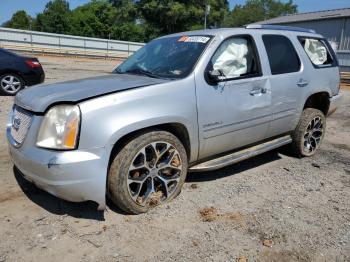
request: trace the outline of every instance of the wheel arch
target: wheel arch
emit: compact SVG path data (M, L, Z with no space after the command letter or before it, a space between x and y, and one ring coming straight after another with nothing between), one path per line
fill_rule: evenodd
M135 129L124 134L114 141L114 143L110 153L109 160L109 166L114 157L128 142L142 133L149 131L153 131L155 130L162 131L166 131L172 134L178 138L181 142L185 148L189 162L191 158L196 153L193 150L193 145L191 142L190 134L188 128L183 123L177 122L166 122L168 123L163 123L147 126L140 128Z
M23 79L20 72L16 70L10 68L6 68L1 70L0 71L0 76L4 75L5 74L14 74L22 78Z
M307 97L306 101L305 101L303 109L310 108L314 108L319 110L322 111L325 116L327 115L329 110L330 104L330 94L326 91L321 91L323 92L319 92L311 94Z

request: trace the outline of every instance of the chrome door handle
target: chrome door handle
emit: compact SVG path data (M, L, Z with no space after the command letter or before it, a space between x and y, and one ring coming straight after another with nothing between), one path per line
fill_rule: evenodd
M268 91L267 90L266 88L255 88L250 91L250 95L254 96L255 95L264 94Z
M297 82L297 85L300 87L304 87L308 85L310 83L308 81L301 79Z

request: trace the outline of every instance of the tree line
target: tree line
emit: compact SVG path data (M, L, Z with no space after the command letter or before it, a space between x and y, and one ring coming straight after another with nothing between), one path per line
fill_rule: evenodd
M227 0L93 0L72 10L70 8L67 0L51 0L46 5L44 10L35 17L28 15L25 10L18 10L9 21L5 22L2 26L12 28L31 30L53 33L102 38L141 42L146 42L159 36L171 33L191 30L202 29L204 23L205 5L209 4L211 8L207 18L207 27L211 28L228 27L239 27L247 24L297 12L297 7L292 0L285 2L278 0L246 0L245 5L235 5L231 11Z

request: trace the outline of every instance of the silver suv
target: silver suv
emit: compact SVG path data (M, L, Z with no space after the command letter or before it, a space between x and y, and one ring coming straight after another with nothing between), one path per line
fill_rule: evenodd
M90 200L97 202L99 209L104 209L106 193L118 207L130 213L142 213L157 205L170 201L180 193L188 171L199 172L217 169L289 143L297 156L312 156L319 147L325 134L326 116L334 112L339 102L339 70L336 56L326 39L310 30L287 27L252 25L245 28L207 30L174 34L153 40L116 68L112 75L47 85L40 85L17 93L7 129L10 153L15 166L25 178L45 190L64 199L76 202Z

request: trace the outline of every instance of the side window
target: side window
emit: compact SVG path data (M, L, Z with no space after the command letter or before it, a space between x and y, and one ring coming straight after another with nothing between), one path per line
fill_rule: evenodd
M252 41L251 37L238 36L240 37L233 37L226 40L222 43L216 51L211 60L208 66L210 70L221 70L223 73L226 79L230 79L244 77L251 77L260 75L257 56Z
M300 60L291 41L287 37L280 35L263 35L262 37L267 53L272 74L274 75L281 74L290 73L299 71L301 65Z
M324 41L325 40L317 39L313 38L299 37L299 40L308 56L313 64L318 67L324 66L328 66L333 65L333 60Z

